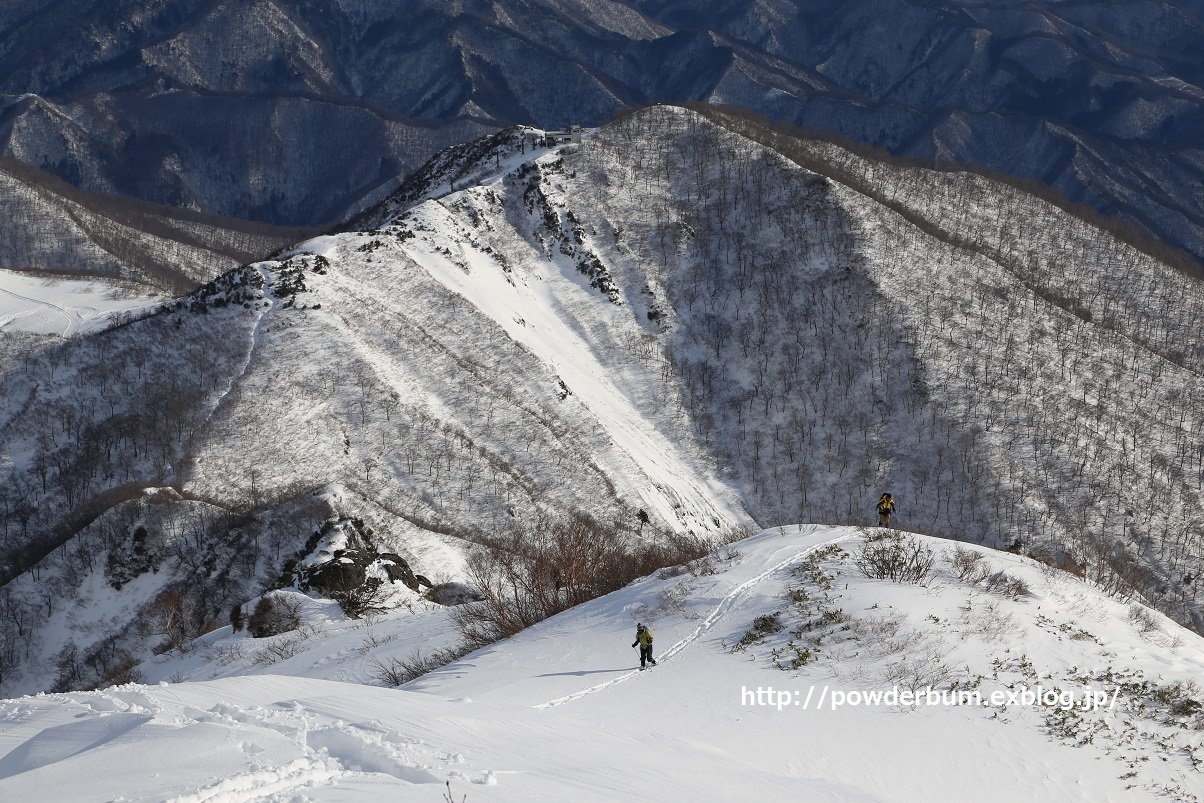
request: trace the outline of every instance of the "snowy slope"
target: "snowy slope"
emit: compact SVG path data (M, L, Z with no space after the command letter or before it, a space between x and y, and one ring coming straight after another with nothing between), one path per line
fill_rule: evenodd
M122 313L149 312L161 300L137 291L96 280L64 278L49 278L36 274L0 270L0 330L69 336L105 328L121 318Z
M345 800L368 794L406 800L434 800L447 789L470 800L763 799L882 800L1197 800L1202 751L1200 711L1182 703L1200 690L1172 691L1204 672L1204 641L1156 614L1131 611L1075 578L1014 556L973 547L993 569L1028 583L1029 594L1013 599L956 577L945 562L955 545L923 538L939 554L931 579L921 586L867 579L851 565L865 531L807 526L774 529L725 548L690 571L668 571L570 611L396 690L335 677L367 656L379 660L427 644L432 632L429 614L391 613L365 626L334 622L317 609L306 616L324 628L285 669L238 677L230 662L238 644L248 657L272 642L218 631L192 654L146 667L189 681L17 699L0 703L0 793L6 799L239 801L244 800ZM931 684L944 689L973 681L984 695L1040 685L1074 694L1116 692L1116 704L1068 718L1055 705L833 705L837 694ZM819 644L814 661L786 672L773 665L772 652L786 631L734 651L758 617L775 614ZM637 619L653 628L661 663L641 675L629 646ZM800 596L819 601L827 628L800 628L815 612ZM753 705L750 694L773 687L768 705ZM922 682L900 666L928 672Z
M161 592L186 597L194 636L227 622L230 610L280 582L285 565L327 521L362 520L380 545L432 579L460 579L467 545L545 517L583 511L632 539L723 535L735 528L812 521L865 522L881 490L894 492L904 527L996 545L1019 545L1199 627L1204 538L1199 522L1201 462L1200 284L1057 207L981 177L899 167L771 132L729 116L655 106L587 134L581 144L546 144L538 132L518 128L444 154L354 231L332 233L223 276L144 320L5 358L0 368L0 496L4 563L0 563L0 688L10 694L111 682L163 644L153 606ZM94 589L88 613L79 614L77 589Z

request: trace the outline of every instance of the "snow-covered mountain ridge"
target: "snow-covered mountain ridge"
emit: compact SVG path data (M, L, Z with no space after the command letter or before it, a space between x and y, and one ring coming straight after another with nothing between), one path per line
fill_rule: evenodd
M308 240L275 259L230 272L150 318L64 343L4 342L0 475L5 546L0 643L6 693L112 681L164 643L162 594L185 598L191 635L224 623L230 609L281 580L284 563L329 521L360 520L379 545L435 580L459 578L466 544L544 515L583 511L634 538L722 534L741 526L867 519L881 490L895 493L903 526L1032 551L1123 595L1141 595L1182 622L1198 622L1200 454L1200 284L1056 207L978 176L896 167L819 143L791 139L734 118L658 106L588 133L581 145L548 144L534 131L517 129L447 157L426 186L410 185L362 229ZM88 605L118 586L116 607Z
M1017 556L920 537L914 543L933 552L932 570L922 585L867 578L854 564L872 530L808 526L775 528L571 610L397 689L381 688L378 667L454 637L447 609L422 603L354 623L308 599L303 631L258 640L223 627L182 655L164 655L143 666L150 684L0 701L0 794L17 799L234 801L295 799L340 800L367 795L427 801L447 791L466 800L613 800L654 795L667 800L795 799L848 800L1197 800L1203 744L1198 678L1204 670L1204 640L1141 606L1120 604L1078 578ZM974 692L999 703L867 704L858 694L928 692ZM637 620L652 627L659 663L641 674L630 645ZM808 660L792 668L783 657L804 641L811 648Z
M10 2L0 10L0 150L87 189L276 223L326 224L363 209L439 149L515 122L548 127L598 124L627 106L655 101L731 104L908 155L971 164L1043 182L1154 233L1158 239L1204 255L1204 211L1198 191L1204 176L1198 149L1204 81L1199 55L1204 39L1204 8L1198 0L1133 0L1124 3L1018 2L1011 0L830 0L803 3L778 0L509 0L504 4L482 0L246 0L242 2L60 0L56 3Z

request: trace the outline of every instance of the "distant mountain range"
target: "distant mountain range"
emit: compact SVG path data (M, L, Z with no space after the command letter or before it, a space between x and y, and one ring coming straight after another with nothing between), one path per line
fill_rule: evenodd
M436 150L506 124L593 124L632 104L699 100L741 107L921 159L962 162L1044 182L1200 257L1204 252L1204 4L1198 0L1086 2L819 0L716 0L698 3L669 0L412 0L249 0L235 3L212 0L61 0L5 4L0 10L0 147L3 153L92 190L279 224L306 225L340 221L370 206Z

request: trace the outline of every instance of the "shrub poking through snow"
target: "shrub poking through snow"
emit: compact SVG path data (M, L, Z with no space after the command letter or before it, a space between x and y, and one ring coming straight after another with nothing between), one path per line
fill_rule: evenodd
M905 537L899 532L887 532L869 537L854 557L854 564L868 577L874 579L886 579L903 583L923 583L929 576L934 560L933 550L913 538Z
M469 558L469 583L481 592L481 601L453 608L452 617L466 641L474 648L495 642L559 612L611 592L667 566L691 563L709 554L712 545L696 536L666 534L656 541L633 541L630 533L579 513L559 518L541 518L534 526L519 528L486 544Z
M1151 695L1155 701L1167 707L1170 714L1179 717L1187 718L1192 717L1196 718L1196 728L1204 727L1204 722L1200 721L1198 715L1204 711L1204 703L1201 699L1201 688L1197 682L1189 680L1156 685Z
M1129 607L1128 614L1129 620L1143 638L1148 638L1152 635L1161 633L1161 628L1153 614L1149 609L1138 603L1134 603Z
M303 628L287 636L270 642L255 654L251 661L252 665L260 667L269 666L295 656L301 652L311 633L308 628Z
M297 629L301 624L299 602L284 595L271 592L260 599L247 621L247 629L255 638L263 638L277 635Z
M337 602L345 615L353 619L359 619L370 613L382 610L391 591L380 577L368 577L361 584L332 589L329 593L330 598Z
M444 649L438 649L425 653L418 649L406 658L391 657L384 661L374 661L372 665L374 671L373 676L376 680L391 686L400 686L463 657L469 651L467 647L460 645Z
M846 639L853 626L847 614L838 604L840 593L833 590L839 563L849 556L844 550L833 544L812 551L803 562L791 569L791 574L802 581L801 585L788 584L782 593L787 608L754 618L751 629L732 647L733 651L745 651L764 642L769 648L769 656L774 666L785 671L797 670L817 660L826 648L826 642L840 643Z
M1002 571L991 572L985 579L984 586L987 591L1001 595L1011 599L1018 599L1032 595L1030 589L1024 580L1017 578Z
M1017 599L1031 595L1031 590L1026 582L1003 571L994 570L982 553L958 545L946 559L950 569L961 581L981 586L989 592L1001 595L1010 599Z
M959 546L955 547L947 559L949 567L959 580L977 582L980 574L985 572L984 557L982 553Z
M776 613L762 615L755 618L750 629L739 641L733 649L742 650L765 639L769 634L780 632L784 626L780 620L780 614Z

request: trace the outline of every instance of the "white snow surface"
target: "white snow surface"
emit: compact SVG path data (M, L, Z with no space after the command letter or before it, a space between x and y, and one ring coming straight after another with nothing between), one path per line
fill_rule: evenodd
M0 378L0 495L8 494L6 536L15 546L60 524L83 499L106 510L63 546L9 584L0 600L1 695L85 686L121 662L104 662L87 677L57 671L62 649L144 658L162 642L147 606L173 584L193 590L211 617L253 599L280 576L281 564L329 517L363 518L381 545L436 582L462 580L466 534L500 532L550 514L583 511L640 539L669 531L715 538L731 530L804 521L865 521L882 489L894 492L904 526L1070 557L1098 579L1109 571L1108 553L1154 572L1142 592L1181 621L1200 623L1201 481L1198 359L1202 296L1189 280L1047 204L977 177L887 166L820 144L778 143L801 162L684 110L657 107L585 135L583 144L531 149L503 137L489 153L452 154L427 185L397 198L369 229L312 238L277 258L233 271L148 319L68 342L25 335L0 340L14 367ZM152 562L122 570L136 527L149 514ZM226 516L255 509L247 526L228 530ZM976 232L995 233L971 249L959 246ZM1109 552L1087 550L1087 532ZM1149 288L1144 300L1121 287Z
M60 276L52 277L31 273L0 269L0 331L17 331L66 337L98 331L113 325L120 313L147 310L156 306L163 299L146 295L144 291L135 292L125 291L113 283L93 278L81 279Z
M261 640L219 629L186 655L164 655L142 668L151 684L0 701L0 800L261 800L436 800L449 789L456 800L784 800L853 801L1198 799L1204 733L1162 708L1148 689L1167 689L1204 673L1204 640L1155 613L1142 625L1128 608L1070 576L1019 557L971 546L992 569L1028 583L1029 593L1014 600L957 578L947 566L953 543L920 538L938 553L933 575L923 586L866 579L851 561L867 531L811 525L773 529L723 548L690 571L666 571L562 614L397 689L372 680L373 664L453 640L445 609L425 607L358 622L343 620L333 605L312 604L305 612L305 636L291 656L272 664L254 657L295 633ZM817 695L907 685L902 667L943 687L976 679L983 693L1031 685L1121 692L1111 710L1085 712L1068 724L1055 705L819 707ZM814 660L785 672L773 664L803 609L800 590L835 624L817 641ZM637 619L653 628L660 665L641 674L630 646ZM806 704L751 706L743 692L767 687L817 696ZM734 651L757 617L778 613L787 629ZM1140 675L1146 687L1122 680Z
M632 488L642 504L656 511L665 521L675 522L684 503L696 521L719 517L726 521L741 521L745 516L733 494L716 479L707 477L695 458L648 419L635 402L653 383L646 377L635 380L636 387L627 386L622 375L617 376L583 322L586 312L606 317L602 325L618 331L631 317L624 309L591 304L591 291L571 268L550 271L535 263L519 278L498 270L496 262L486 254L461 244L459 250L460 264L444 258L424 243L406 248L406 254L451 292L463 298L498 325L509 337L553 369L579 399L609 438L613 449L611 473L621 476L622 461L630 460L651 483ZM449 233L444 240L454 242L455 220L447 206L430 204L413 212L418 224ZM463 196L455 194L446 202L453 207ZM548 267L562 267L553 261Z
M981 274L963 270L948 243L914 232L927 184L871 184L881 199L755 154L774 209L799 212L757 230L759 265L782 264L812 282L795 295L832 302L783 307L781 331L813 342L796 310L810 310L822 347L796 353L795 389L752 405L756 349L727 330L759 306L752 287L690 296L690 281L727 281L694 270L712 263L688 212L696 189L686 163L658 156L661 169L626 172L614 145L532 157L535 173L513 156L467 189L436 193L377 230L313 238L277 261L257 263L196 298L209 312L180 307L115 334L190 348L86 353L76 363L13 372L0 412L13 420L6 460L24 472L39 445L40 419L71 421L79 384L115 364L114 388L183 364L190 391L187 452L166 436L160 465L127 469L132 489L162 503L116 506L87 529L80 549L58 550L10 585L21 662L1 678L11 694L52 687L62 647L117 639L141 661L165 643L137 613L186 568L184 557L247 556L231 573L252 594L327 513L364 517L382 543L438 582L464 577L461 531L498 529L544 509L645 510L664 529L715 536L755 519L775 523L870 511L880 486L915 500L907 520L982 539L968 513L988 514L990 494L960 494L983 508L967 512L895 483L919 477L956 491L970 461L943 459L956 444L932 409L972 419L977 408L1029 415L1005 393L1021 380L1054 426L1016 444L987 431L980 439L993 471L1034 479L1009 499L1015 530L1032 539L1068 466L1117 482L1116 503L1143 532L1189 519L1197 490L1177 495L1109 460L1157 466L1183 432L1177 399L1199 381L1176 363L1160 364L1146 383L1137 340L1115 353L1144 406L1076 380L1112 352L1046 335L1071 319L1045 285L1015 296L1054 315L1031 320L1004 303L1022 283L987 257L971 257ZM940 553L930 582L909 586L864 578L832 545L856 552L861 530L809 525L768 530L682 572L661 572L394 689L381 667L456 643L449 612L399 588L390 613L350 622L333 603L283 591L302 605L302 628L263 640L222 628L138 667L147 684L0 701L0 800L337 800L375 796L421 800L618 800L647 797L671 800L1201 800L1201 639L1157 613L1107 598L1079 579L1015 556L969 546L993 573L962 582L947 566L951 542L925 541ZM1011 693L1032 685L1116 695L1113 709L1076 714L1045 705L822 707L831 694L929 686ZM109 534L143 523L151 506L165 562L115 586L105 573ZM189 525L263 493L283 500L243 542L189 544ZM726 391L691 419L670 353L699 366L709 349L732 374ZM886 390L926 375L891 375L901 332L922 341L934 400L890 412ZM879 327L860 360L852 310L874 301L877 286L892 287L903 328ZM848 423L828 422L827 377L841 375L844 390L885 410L860 417L858 447L842 446ZM1195 606L1195 587L1181 580L1199 550L1185 537L1159 546L1177 558L1165 588ZM980 332L998 330L1029 347L1023 373L975 345ZM1004 231L991 210L948 188L939 209L965 209L969 227ZM636 620L654 629L660 666L640 674L630 645ZM92 301L46 306L47 333L72 335ZM1098 460L1048 461L1038 446L1070 438L1086 438ZM940 338L925 335L944 307L925 298L962 299L979 317L942 322ZM841 243L866 252L866 277L843 278ZM972 360L1003 364L1006 377L973 389ZM744 691L790 692L785 708L746 705ZM820 461L883 453L864 473ZM745 423L766 436L721 457L709 443L744 442ZM780 455L775 436L793 404L799 425ZM1000 592L994 571L1028 584L1014 599ZM770 349L759 371L788 361ZM1084 418L1087 399L1107 411Z

